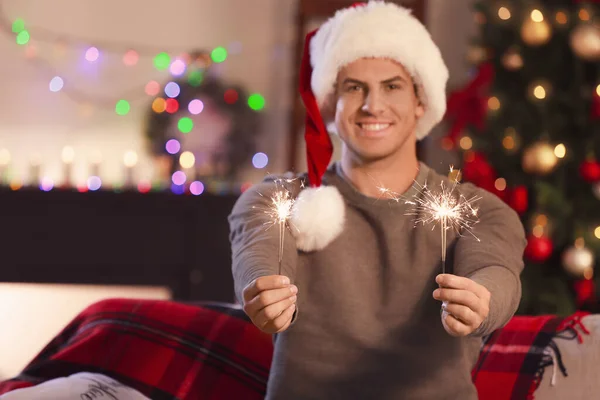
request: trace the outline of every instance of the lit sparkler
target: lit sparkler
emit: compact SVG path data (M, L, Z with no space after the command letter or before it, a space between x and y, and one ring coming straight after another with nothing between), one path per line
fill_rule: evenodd
M289 220L295 200L290 191L286 188L286 184L291 183L297 179L278 179L274 181L278 189L271 195L269 206L263 211L270 220L264 224L270 227L277 225L279 229L279 247L278 251L279 275L281 275L281 270L284 246L285 232L289 225Z
M458 185L458 173L450 187L441 182L439 191L432 191L426 183L422 185L416 182L413 186L418 191L412 198L408 199L384 187L378 187L381 194L398 202L404 200L405 204L414 206L405 214L415 216L415 226L431 224L433 229L440 223L441 245L442 273L445 273L446 265L447 231L452 228L460 235L466 231L478 241L480 241L472 231L472 226L478 222L478 209L472 204L482 198L476 195L468 198L461 194L456 195L455 190ZM449 172L453 172L452 166Z

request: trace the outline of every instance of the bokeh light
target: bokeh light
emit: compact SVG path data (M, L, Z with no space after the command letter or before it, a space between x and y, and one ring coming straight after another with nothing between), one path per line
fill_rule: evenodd
M154 61L154 65L156 69L160 71L168 69L171 62L170 57L166 52L163 52L155 56Z
M178 122L178 128L182 133L186 134L192 131L194 125L192 120L188 117L182 117Z
M11 160L11 156L9 151L7 149L3 148L4 149L0 149L0 165L5 166L9 164Z
M229 89L225 91L224 96L224 101L228 104L233 104L238 101L239 96L237 91L233 89Z
M51 178L47 177L43 177L41 180L40 185L40 189L47 192L52 190L54 186L54 182Z
M197 99L191 100L188 106L188 109L190 113L195 115L199 114L203 111L204 107L204 105L202 101Z
M16 18L12 25L12 32L16 34L17 34L24 30L25 28L25 23L23 19L19 18Z
M28 31L26 30L22 30L24 31L19 32L16 37L16 43L20 45L24 45L28 43L30 39L30 35Z
M185 193L185 186L183 185L172 184L171 187L171 191L175 194L180 195L184 193Z
M182 168L188 169L193 167L195 163L195 158L194 154L189 151L185 151L180 155L179 162Z
M143 180L138 183L137 188L140 193L149 193L152 187L151 182L147 180Z
M249 96L248 100L248 104L250 108L256 111L262 110L265 106L265 100L263 96L259 94L253 94Z
M152 110L156 113L161 113L165 111L166 110L167 102L162 98L155 98L152 104Z
M123 115L121 116L128 114L130 110L130 103L125 100L119 100L115 106L115 110L118 115Z
M204 191L204 185L202 182L198 181L195 181L191 183L189 189L191 194L196 195L201 195Z
M188 74L188 82L191 86L196 87L200 85L202 83L203 79L203 75L202 71L198 70L194 70Z
M88 178L87 182L87 186L88 190L92 191L96 191L100 189L102 184L101 179L96 176L92 176Z
M179 152L181 148L180 142L178 140L174 139L169 139L171 140L168 140L165 146L166 151L170 154L175 154Z
M134 50L129 50L124 54L123 59L123 63L127 66L133 66L137 64L139 60L139 54Z
M150 96L157 96L160 90L160 85L157 81L151 81L146 84L145 89L145 93Z
M211 59L216 63L221 63L225 61L227 57L227 50L223 47L216 47L211 53Z
M74 162L75 153L73 147L69 146L65 146L62 151L61 154L61 158L64 164L70 164Z
M49 84L49 90L53 92L57 92L61 90L64 86L64 82L62 78L58 76L54 76L56 77L52 78Z
M99 50L95 47L91 47L86 51L85 56L86 60L90 62L94 62L98 60L99 56Z
M136 152L130 150L125 153L123 160L125 166L130 168L135 166L137 164L138 160L138 156Z
M179 109L179 102L175 99L170 98L166 100L166 112L172 114L176 113Z
M265 168L268 164L268 157L265 153L259 152L254 155L252 159L252 163L255 168L260 169Z
M177 83L173 82L170 82L165 85L165 90L164 88L165 93L168 97L173 98L177 97L180 93L180 87Z
M174 76L180 76L185 72L186 68L186 64L183 60L179 59L175 59L171 64L169 69L171 74Z
M173 184L178 185L184 185L184 182L185 184L187 178L185 173L182 171L176 171L172 176L172 180Z

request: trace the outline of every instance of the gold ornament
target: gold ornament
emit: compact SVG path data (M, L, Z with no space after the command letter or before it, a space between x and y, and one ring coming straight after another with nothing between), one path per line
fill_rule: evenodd
M542 175L549 174L556 167L558 160L554 152L554 146L544 142L538 142L526 149L523 154L522 165L524 171L531 174Z
M577 240L575 246L570 247L562 254L562 261L563 267L567 272L576 277L581 277L588 273L589 270L593 268L594 264L594 253L584 245L582 240Z
M587 23L581 23L572 32L570 38L570 44L572 49L577 56L587 61L600 61L600 28L599 26Z
M523 66L523 59L519 51L515 48L510 48L505 53L502 58L502 64L507 70L514 71L521 69Z
M524 42L530 46L540 46L547 43L550 40L552 32L551 26L546 20L536 21L528 17L524 22L521 28L521 36Z
M477 45L473 45L468 48L466 58L468 62L474 65L477 65L487 60L488 58L488 50L484 47Z

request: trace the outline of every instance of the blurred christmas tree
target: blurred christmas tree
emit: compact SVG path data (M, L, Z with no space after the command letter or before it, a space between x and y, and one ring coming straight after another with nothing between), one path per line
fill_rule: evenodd
M520 214L528 235L528 244L525 254L526 266L523 276L523 296L519 314L557 313L568 314L580 308L599 312L596 289L600 278L598 263L600 256L600 1L554 0L483 0L475 3L474 14L481 33L469 50L468 59L474 66L474 77L468 85L450 96L447 116L452 128L443 143L446 148L459 148L463 155L463 180L472 182L498 195Z

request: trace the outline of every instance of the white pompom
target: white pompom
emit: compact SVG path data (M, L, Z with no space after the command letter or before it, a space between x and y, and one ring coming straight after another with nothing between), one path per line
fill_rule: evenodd
M324 248L332 242L343 230L345 215L345 204L342 196L335 186L322 186L317 188L308 188L301 191L294 204L290 218L292 228L291 230L296 240L296 244L298 249L306 252L320 250Z

